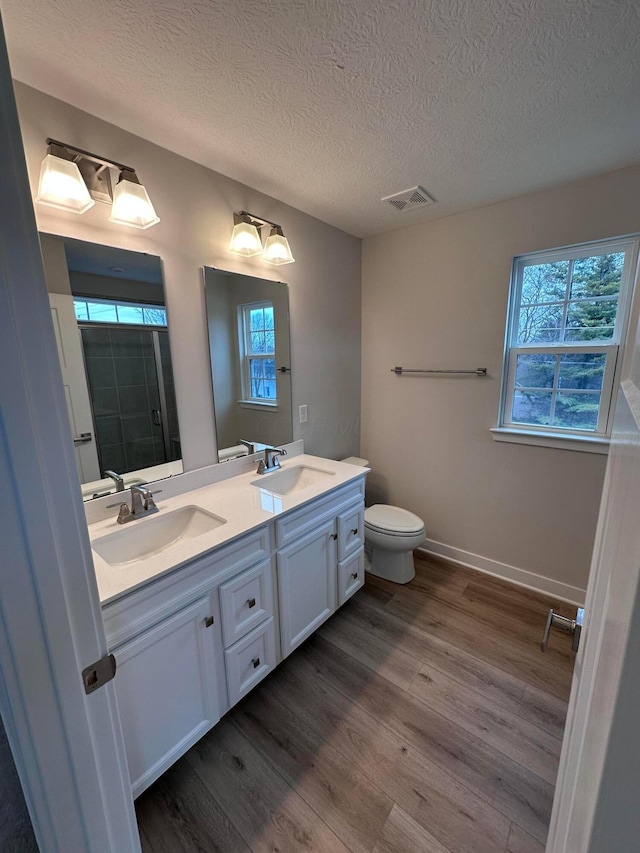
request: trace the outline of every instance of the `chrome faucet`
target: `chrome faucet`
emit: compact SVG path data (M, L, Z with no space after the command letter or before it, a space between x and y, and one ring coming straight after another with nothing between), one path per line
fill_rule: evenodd
M110 478L114 480L116 487L116 492L121 492L125 490L124 481L123 477L112 470L105 470L104 472L105 476Z
M248 455L252 455L255 451L255 447L254 443L243 439L238 439L238 443L245 446L248 452Z
M154 513L159 511L153 499L153 493L146 487L139 485L132 485L130 489L131 493L131 507L125 502L121 504L119 514L117 519L117 523L124 524L146 515Z
M280 461L278 457L280 455L287 455L287 451L283 448L264 447L264 460L260 460L257 470L257 474L264 474L277 469L281 468Z

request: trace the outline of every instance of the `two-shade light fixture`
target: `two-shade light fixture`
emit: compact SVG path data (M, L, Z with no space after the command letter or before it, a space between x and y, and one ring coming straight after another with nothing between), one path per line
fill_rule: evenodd
M249 257L260 255L265 262L277 265L281 265L295 262L287 239L284 235L281 226L268 220L256 216L245 211L234 213L234 226L228 252ZM269 234L262 245L262 228L269 228Z
M44 205L81 214L94 206L96 200L111 204L110 222L143 229L149 228L160 221L145 188L139 181L133 168L52 139L47 139L48 150L41 167L38 191L35 201ZM119 175L118 182L112 187L111 168L118 170Z

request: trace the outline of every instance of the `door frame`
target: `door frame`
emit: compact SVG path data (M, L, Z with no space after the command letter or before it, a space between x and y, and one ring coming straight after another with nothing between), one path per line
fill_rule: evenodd
M0 188L0 333L0 533L4 558L0 563L0 711L41 852L138 853L140 845L113 683L86 696L80 671L108 652L67 413L7 52L0 18Z

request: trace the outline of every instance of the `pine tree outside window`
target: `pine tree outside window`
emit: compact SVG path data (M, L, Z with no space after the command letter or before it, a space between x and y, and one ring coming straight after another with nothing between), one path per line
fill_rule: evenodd
M500 427L508 430L564 436L605 438L610 435L614 390L619 375L638 251L638 239L626 238L518 257L514 260L507 328Z

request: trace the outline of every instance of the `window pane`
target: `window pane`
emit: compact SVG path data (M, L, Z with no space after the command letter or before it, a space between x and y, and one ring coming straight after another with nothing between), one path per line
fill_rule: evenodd
M167 326L166 309L161 307L145 307L143 310L144 324L150 325Z
M570 298L577 298L618 295L620 287L625 254L622 252L577 259L574 261L571 284Z
M275 361L271 359L267 359L263 361L264 369L264 374L266 378L271 379L275 379Z
M541 343L556 342L560 340L563 312L563 307L559 305L550 306L530 305L522 305L520 309L518 329L518 343Z
M534 392L517 390L515 393L512 411L512 422L534 425L549 425L550 420L552 392Z
M258 309L251 309L250 314L250 327L251 331L259 331L264 329L264 312L262 308Z
M81 320L88 320L89 318L86 302L78 300L74 300L74 306L76 319Z
M250 359L250 372L251 378L262 378L264 375L264 361L261 359Z
M269 306L264 309L265 325L265 329L270 330L274 330L274 311L273 306Z
M263 393L264 398L271 400L275 400L276 396L276 386L275 379L270 380L265 380L263 384L264 394Z
M266 346L265 333L263 332L252 332L250 345L251 345L251 353L256 354L263 354L267 352Z
M108 322L117 323L117 310L115 304L87 302L89 320L96 322Z
M143 309L139 307L122 305L119 305L117 309L118 313L118 321L121 323L142 324L144 319L143 314Z
M605 353L587 353L583 354L570 354L562 355L560 360L559 379L558 386L562 389L578 389L601 390L604 376L606 357Z
M597 429L598 414L600 403L600 393L573 392L569 394L557 394L553 426L584 430L593 430Z
M538 388L550 388L553 386L557 357L551 354L537 354L533 355L517 355L516 376L515 382L517 387Z
M274 353L275 349L275 335L273 331L265 331L265 353Z
M568 342L574 341L607 340L613 337L617 307L617 299L611 300L591 300L570 303L568 307L567 326L564 339Z
M523 271L523 276L521 298L521 305L564 300L566 292L567 278L569 270L569 261L558 262L526 266Z

